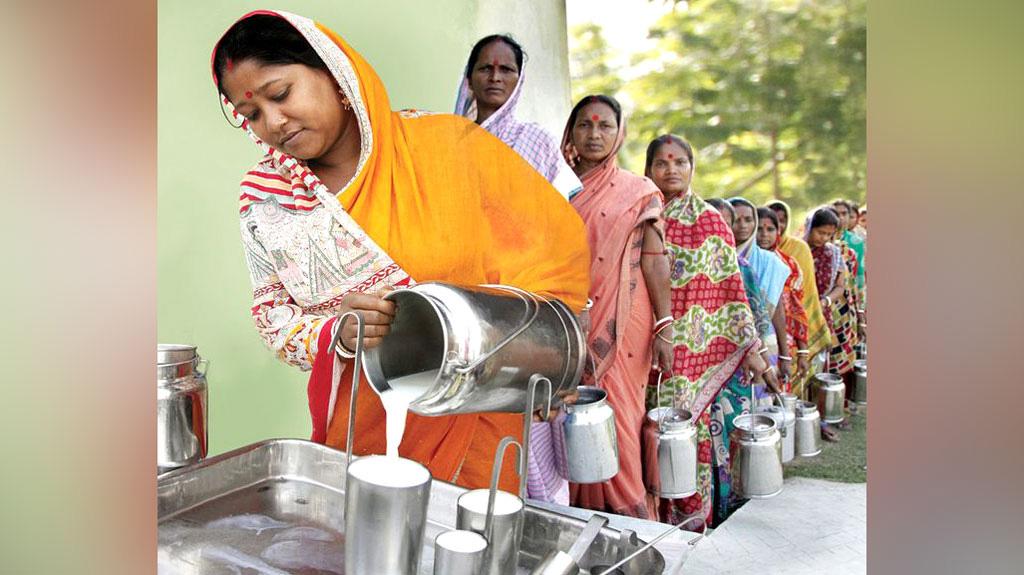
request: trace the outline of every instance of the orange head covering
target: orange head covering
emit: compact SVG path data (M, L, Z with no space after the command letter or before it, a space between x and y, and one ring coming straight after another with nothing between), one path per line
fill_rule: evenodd
M361 133L361 147L355 175L336 194L328 194L319 179L302 162L268 146L245 127L274 168L292 179L280 183L274 193L317 198L305 209L314 210L321 203L340 206L337 218L350 217L402 270L417 281L442 281L459 285L505 284L559 299L578 311L585 305L589 283L589 257L583 223L568 203L540 174L501 141L463 117L412 111L392 111L385 87L371 66L347 43L325 27L306 18L284 12L259 11L248 14L271 14L289 21L313 47L350 103ZM503 435L520 436L521 415L491 414L427 417L410 414L400 454L426 464L435 478L470 487L486 486L494 450ZM325 394L330 395L333 357L326 344L318 346L308 390L315 440L337 447L345 446L350 392L346 376L330 414ZM379 400L363 379L355 410L358 425L353 452L363 454L384 452L384 414ZM501 483L503 489L515 490L515 472L506 464Z

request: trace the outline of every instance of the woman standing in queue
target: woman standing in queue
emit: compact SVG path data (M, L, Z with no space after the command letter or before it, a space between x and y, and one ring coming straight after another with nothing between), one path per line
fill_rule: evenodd
M242 242L254 290L251 312L259 334L280 359L311 373L307 389L314 441L340 449L346 445L352 362L356 333L354 322L339 323L339 315L355 310L365 315L365 346L374 347L388 332L396 307L381 297L382 289L433 280L465 285L501 283L560 299L579 313L585 304L589 279L586 233L579 217L549 183L504 144L464 118L411 111L392 112L384 84L361 55L328 28L295 14L261 10L241 17L216 44L213 56L213 74L226 116L253 139L264 157L242 177L240 215ZM495 448L502 437L521 434L521 417L514 414L476 414L430 417L409 414L400 454L426 465L435 478L471 488L487 486ZM385 416L379 399L363 378L355 412L358 425L353 451L358 455L385 453ZM500 481L502 489L515 490L515 472L508 466ZM329 348L339 330L339 348Z
M834 210L828 206L813 211L807 220L805 238L810 247L815 265L815 276L823 307L836 344L829 350L828 371L847 378L853 369L853 362L856 358L854 349L856 333L855 316L851 316L848 295L849 272L842 251L831 241L840 228L840 219ZM823 437L831 441L839 439L832 430L823 424ZM838 427L845 427L842 422Z
M786 311L782 299L786 281L790 274L790 270L777 255L758 246L756 240L758 225L758 217L757 208L749 201L739 196L729 200L735 211L733 229L739 257L747 261L753 274L759 290L763 296L770 322L768 329L769 336L765 342L768 349L770 362L778 367L780 379L787 377L793 360L786 336Z
M567 164L554 137L537 123L519 121L516 113L525 81L525 52L518 42L508 35L490 35L479 40L472 48L458 92L455 113L470 119L503 141L539 172L568 200L583 189L579 179Z
M808 321L806 312L803 307L803 279L799 265L793 258L778 250L778 246L782 236L779 232L779 222L774 212L768 208L757 208L758 219L757 244L761 249L776 254L791 271L784 285L782 300L785 309L787 342L789 350L795 350L795 354L792 358L795 369L782 375L793 384L785 391L790 391L798 396L802 396L802 386L809 369L809 351L807 347Z
M792 217L790 207L780 199L770 202L767 206L775 213L779 223L779 241L777 252L795 260L803 277L803 307L807 314L807 355L810 360L810 367L804 377L793 382L792 387L798 390L809 390L808 382L813 375L823 369L828 350L833 346L833 337L820 302L815 273L815 267L810 248L804 240L790 233Z
M525 81L525 66L526 55L520 44L508 35L490 35L479 40L471 50L458 91L455 113L470 119L501 140L525 160L568 200L582 190L582 184L566 162L554 137L538 124L518 120L516 113ZM559 422L552 418L549 422L537 421L532 424L528 468L527 494L530 498L567 505L569 501L569 482L559 474L556 462L553 435Z
M642 518L653 517L653 509L648 504L642 479L640 442L642 422L645 416L645 388L651 368L671 370L672 347L665 331L670 330L672 319L668 285L668 269L661 222L662 200L660 191L650 180L617 167L616 155L625 138L625 123L619 103L611 97L600 95L583 97L572 109L563 135L562 148L585 188L571 201L586 225L591 257L591 268L589 353L594 364L585 377L606 391L614 411L621 470L609 481L597 484L571 484L573 505ZM654 337L660 331L666 338Z
M688 519L687 528L697 530L712 523L714 495L728 485L730 475L726 452L713 450L711 430L712 425L710 405L718 400L720 391L737 370L759 377L767 366L756 351L761 347L739 269L732 232L723 216L693 191L694 155L689 143L674 135L664 135L652 141L647 148L645 172L664 194L665 243L669 260L673 330L657 337L671 337L673 348L672 376L663 379L662 398L652 397L648 407L677 404L691 411L697 428L698 452L698 493L682 500L660 499L659 521L675 524ZM646 481L650 487L658 481L656 443L645 442Z

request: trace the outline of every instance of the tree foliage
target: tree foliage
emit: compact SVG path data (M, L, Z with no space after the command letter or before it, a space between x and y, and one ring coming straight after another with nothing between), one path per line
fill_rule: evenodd
M695 186L704 197L743 195L760 204L776 197L789 202L798 212L838 196L864 201L866 184L866 0L695 0L678 3L648 31L657 46L650 52L632 55L627 66L614 67L600 28L592 24L574 28L571 61L574 98L597 92L615 94L629 111L629 131L620 161L634 171L641 171L647 142L666 131L685 137L698 151Z

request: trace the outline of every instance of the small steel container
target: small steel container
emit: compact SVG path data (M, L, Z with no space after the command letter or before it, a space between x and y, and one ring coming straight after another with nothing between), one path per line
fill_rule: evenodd
M207 456L208 442L208 421L206 368L208 364L198 355L196 346L179 344L158 344L157 355L157 464L158 474L199 462Z
M645 482L650 492L661 498L670 499L681 499L691 496L697 492L697 478L698 450L697 431L691 420L692 416L690 411L668 407L660 407L648 411L643 429L644 450L650 453L655 457L645 458L656 462L655 469L645 469Z
M471 531L455 529L442 532L434 539L434 562L433 571L434 575L478 575L483 568L488 544L483 535Z
M793 459L795 455L795 415L786 410L784 406L773 405L771 406L760 406L755 409L755 413L766 415L772 418L780 432L782 440L782 463L787 463Z
M733 418L735 428L729 433L733 487L739 497L752 499L769 498L779 494L783 487L783 478L781 444L781 436L772 418L767 415L745 414Z
M818 455L821 451L821 437L820 416L815 403L806 401L798 402L796 409L795 440L796 455L803 457L812 457Z
M565 458L569 481L577 483L598 483L606 481L615 476L619 470L619 463L614 411L607 400L607 392L597 387L578 386L579 398L576 403L564 406L567 415L563 421L562 430L564 436Z
M854 362L855 378L854 401L860 405L867 405L867 359L859 359Z
M346 470L345 501L345 573L349 575L417 575L425 531L432 478L426 467L410 459L372 455L353 460Z
M830 373L819 373L814 376L817 389L817 404L822 420L827 423L837 423L845 420L845 395L846 387L841 376Z

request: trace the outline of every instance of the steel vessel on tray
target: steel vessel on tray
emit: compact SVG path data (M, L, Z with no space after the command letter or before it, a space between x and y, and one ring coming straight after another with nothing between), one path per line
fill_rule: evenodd
M206 368L208 363L198 355L196 346L180 344L158 344L157 355L157 470L158 474L198 462L207 455L208 426Z
M344 488L346 453L304 440L281 439L261 442L164 474L158 478L158 570L169 573L215 575L241 572L344 572ZM553 550L568 548L583 530L585 521L527 504L521 545L516 574L526 574ZM433 543L438 534L456 527L456 500L467 490L435 479L431 488L424 545L419 572L425 575L433 573L434 551ZM582 573L589 573L592 566L614 564L645 543L613 528L604 527L581 560ZM657 548L647 549L627 565L629 574L662 573L667 562Z

